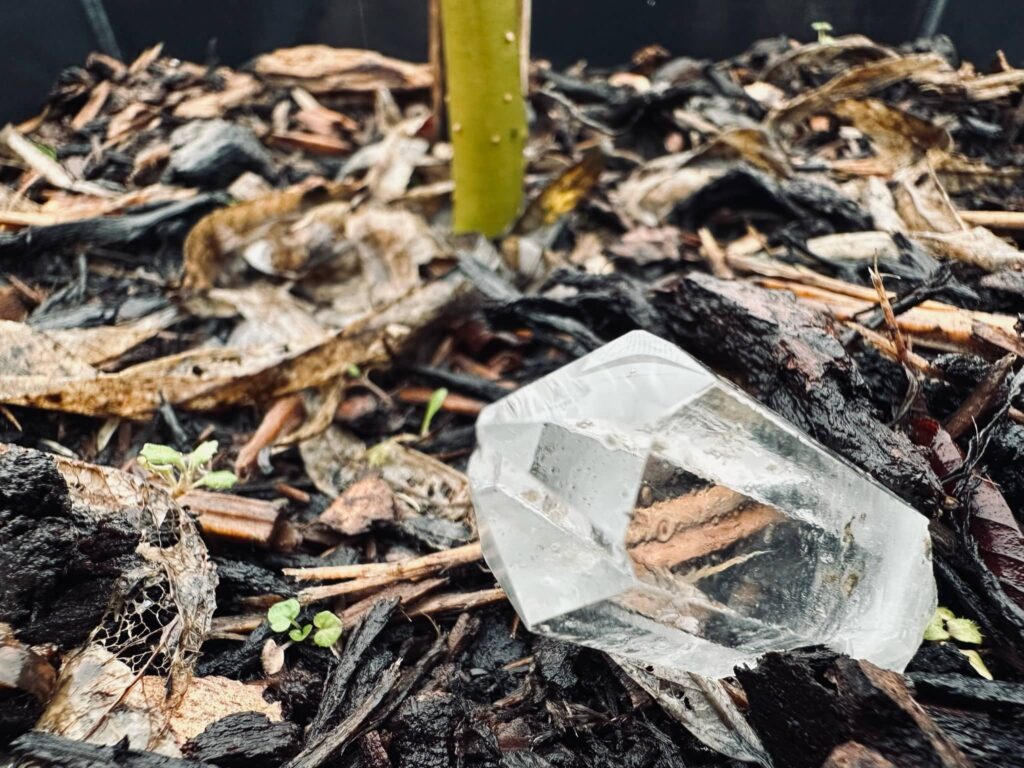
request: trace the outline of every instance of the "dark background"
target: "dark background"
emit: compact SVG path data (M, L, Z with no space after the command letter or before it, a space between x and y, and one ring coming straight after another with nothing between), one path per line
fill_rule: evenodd
M804 41L814 36L807 25L814 20L829 20L837 33L862 32L883 42L901 42L918 35L929 0L533 0L533 54L563 65L582 58L599 65L627 61L633 50L656 41L678 55L718 58L736 54L757 38L786 33ZM184 59L207 61L212 38L218 60L236 66L258 53L277 47L313 42L374 48L406 59L426 59L426 0L103 0L118 45L128 59L149 45L163 39L168 53ZM81 0L4 0L0 6L0 123L27 118L37 111L58 72L67 65L81 63L98 45ZM952 36L962 55L984 67L999 47L1016 63L1024 62L1024 3L1019 0L949 0L939 30Z

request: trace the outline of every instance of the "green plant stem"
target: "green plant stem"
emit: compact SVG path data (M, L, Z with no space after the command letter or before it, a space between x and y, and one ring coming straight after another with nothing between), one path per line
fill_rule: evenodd
M518 0L442 0L441 6L450 129L454 151L454 229L458 232L478 232L491 237L501 234L514 220L522 203L524 166L523 153L527 131L525 106L521 93Z

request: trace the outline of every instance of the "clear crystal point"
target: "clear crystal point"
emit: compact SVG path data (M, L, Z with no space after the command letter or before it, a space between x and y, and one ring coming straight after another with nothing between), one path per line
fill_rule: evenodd
M478 446L468 469L485 558L529 630L600 649L661 670L723 677L767 651L818 644L901 671L917 649L936 602L927 519L857 469L668 342L645 332L632 332L486 408L477 421Z

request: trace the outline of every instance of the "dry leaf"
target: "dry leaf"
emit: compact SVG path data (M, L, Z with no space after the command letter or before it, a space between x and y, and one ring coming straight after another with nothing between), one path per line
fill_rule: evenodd
M280 217L323 201L329 194L328 188L317 180L310 180L284 190L237 205L217 210L201 219L190 231L184 246L184 266L183 287L187 290L205 290L211 288L223 273L222 262L232 249L237 247L244 235L254 228Z
M297 86L315 94L345 91L373 92L382 89L397 91L429 88L433 80L429 65L412 63L391 58L375 52L361 49L332 48L324 45L306 45L285 49L279 49L259 57L254 61L254 70L260 76L276 85Z
M252 75L236 72L222 67L215 72L223 80L223 89L210 92L206 88L196 89L200 94L187 99L176 106L173 112L174 116L183 120L220 118L231 109L250 103L259 95L264 86Z
M885 58L844 71L816 89L801 93L771 112L766 122L769 129L776 131L792 125L820 111L828 111L828 107L836 101L859 98L870 95L904 79L949 70L949 66L944 57L930 53L893 58Z
M395 502L392 490L379 476L371 475L355 482L333 501L330 505L319 517L320 522L345 535L353 535L364 533L369 530L373 522L383 520L392 520L395 516Z
M23 326L10 335L14 345L3 349L19 366L0 369L0 402L98 416L142 417L151 413L165 401L192 410L206 410L270 400L308 388L322 386L343 376L352 364L365 366L387 360L388 350L402 346L411 330L433 323L453 301L468 291L468 282L460 278L437 281L410 293L380 311L322 340L281 347L246 349L198 349L135 365L113 374L98 373L47 338L37 339L38 333ZM1 333L21 324L0 322Z
M877 156L890 165L892 171L914 164L932 151L946 152L952 146L952 139L944 128L874 99L844 99L832 105L829 110L835 115L849 122L871 140Z
M521 235L527 234L544 226L550 226L577 207L595 186L604 167L604 155L598 150L593 150L584 154L583 158L567 168L552 180L530 203L513 229L516 234Z
M102 326L46 331L45 335L66 349L75 349L78 358L89 365L101 367L115 362L124 354L140 344L152 338L171 325L178 321L181 312L172 306L130 322L114 326Z
M975 227L966 231L944 233L928 232L914 232L914 239L921 243L938 256L947 260L960 261L993 272L1005 269L1020 270L1024 269L1024 253L983 227Z

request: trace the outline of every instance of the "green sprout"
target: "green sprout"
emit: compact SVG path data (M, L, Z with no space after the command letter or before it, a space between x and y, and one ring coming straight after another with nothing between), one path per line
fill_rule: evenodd
M334 645L341 636L343 627L341 619L333 613L329 611L321 611L314 616L313 625L317 630L313 637L313 643L320 647L328 648Z
M958 618L950 609L940 606L936 610L924 633L924 640L929 641L954 641L965 644L980 645L983 640L983 636L976 622L965 618ZM990 680L993 678L976 649L965 650L958 647L959 651L967 658L970 664L980 676Z
M312 632L314 644L320 647L332 649L341 636L343 627L342 622L335 614L329 611L321 611L314 616L312 624L301 625L296 621L302 609L297 599L293 598L276 603L267 610L267 619L272 631L279 633L287 632L291 642L302 643Z
M425 437L429 434L432 421L443 405L449 393L447 389L442 387L434 391L428 402L420 432L420 437Z
M826 44L834 42L834 37L830 34L833 30L833 26L828 21L816 21L809 26L817 33L818 39L818 43L822 44Z
M194 488L206 487L215 490L228 490L236 484L237 478L233 472L226 470L213 471L209 469L217 453L218 441L205 441L190 453L185 454L165 445L146 443L139 454L138 463L141 467L160 479L171 488L172 495L179 496Z

